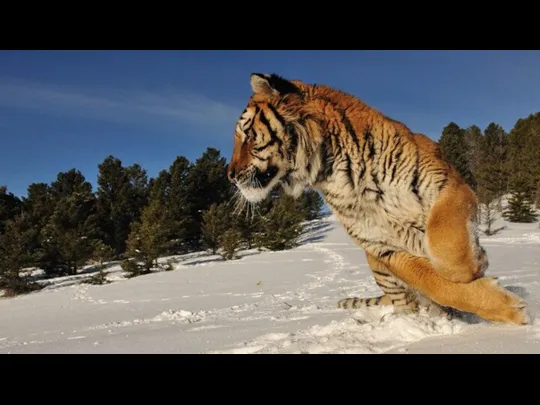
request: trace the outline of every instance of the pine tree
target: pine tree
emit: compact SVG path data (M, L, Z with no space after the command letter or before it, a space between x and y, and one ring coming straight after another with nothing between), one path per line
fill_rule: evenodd
M122 193L126 186L127 180L120 160L108 155L102 163L98 165L97 187L97 206L101 230L104 243L114 247L117 254L121 253L123 244L125 244L125 238L121 238L122 230L122 223L126 215L119 202L121 198Z
M93 242L99 235L98 219L96 213L96 201L92 190L92 186L84 177L81 172L75 169L59 173L56 180L47 188L37 185L38 196L42 203L48 205L38 205L37 209L47 212L53 211L41 228L38 236L39 246L36 250L36 265L51 274L75 274L78 268L86 262L91 256ZM31 214L35 219L35 212Z
M470 164L468 157L467 144L465 138L465 131L452 121L443 129L442 134L439 140L439 144L444 158L455 167L458 172L463 178L466 183L474 190L476 189L476 183Z
M170 184L171 179L170 174L167 170L161 170L157 177L153 178L149 181L148 194L149 201L154 201L158 200L162 205L166 205L169 199L168 194L169 194Z
M170 247L171 253L178 254L186 252L187 248L185 243L188 236L188 230L193 227L193 219L190 214L192 209L192 202L188 193L187 183L191 165L189 161L183 156L177 156L169 169L169 185L168 200L167 204L168 208L171 233L170 237L171 241Z
M102 237L105 243L113 248L117 257L125 251L127 238L129 234L131 223L139 219L142 210L146 203L147 183L146 171L136 164L124 168L120 160L112 156L107 156L99 166L98 180L97 203Z
M524 119L518 119L508 138L509 142L508 160L509 164L509 187L512 192L518 194L524 194L527 200L534 201L536 192L537 185L540 180L540 139L540 112L530 115Z
M2 233L4 229L4 223L9 220L12 219L21 212L22 204L21 199L17 197L12 193L7 191L7 186L0 186L0 233Z
M224 260L233 260L238 258L237 253L241 248L243 236L239 230L235 228L231 228L226 230L219 238L219 244L222 249L221 255Z
M202 232L203 246L212 251L212 254L216 254L220 246L220 239L227 229L231 228L231 222L227 204L223 203L219 204L213 203L208 209L203 212L202 217Z
M169 224L167 220L167 212L164 210L159 198L150 199L149 203L143 210L140 220L133 223L127 242L127 252L129 256L134 258L137 265L133 270L131 275L135 276L151 272L153 267L158 266L158 258L167 252L170 232Z
M489 222L493 216L494 204L501 199L506 189L506 155L507 151L506 134L500 126L494 123L490 123L486 129L484 134L481 138L477 138L477 142L479 154L479 160L475 166L476 192L480 203L479 208L481 219ZM486 210L486 212L482 214L482 210Z
M55 204L52 196L51 187L45 183L33 183L28 186L27 192L27 196L23 201L23 211L28 215L28 219L31 229L31 234L28 248L32 258L32 264L40 267L44 265L43 269L48 272L53 272L57 261L54 251L47 254L41 243L42 232L44 228L50 220L55 209Z
M531 115L531 124L529 140L527 147L531 156L530 157L532 178L534 183L533 188L537 189L540 188L540 112ZM535 192L537 204L540 204L540 194Z
M50 185L50 191L52 198L54 204L61 200L62 198L71 196L76 193L82 195L92 193L92 186L85 178L83 174L77 169L74 168L66 172L61 172L57 175L57 179Z
M57 201L54 212L47 224L42 230L41 237L42 254L39 260L40 266L46 271L54 273L74 275L80 267L84 265L92 256L94 244L99 234L98 221L95 198L89 189L81 191L74 191L69 195L64 195Z
M47 183L31 183L27 189L27 197L23 199L23 210L31 217L30 221L39 228L42 228L47 222L54 211L54 205L51 188Z
M534 210L533 206L530 200L524 191L514 191L509 199L507 208L503 214L506 219L511 222L524 223L531 223L537 221L538 215Z
M258 215L250 215L246 212L235 213L233 208L229 205L227 205L228 209L231 210L230 215L231 227L238 231L241 236L241 243L245 244L247 249L251 249L255 243L255 236L257 232L260 227L260 220Z
M536 209L540 210L540 180L539 180L537 185L536 192L536 197L535 201Z
M304 219L303 213L296 210L295 200L291 197L281 192L280 197L272 201L272 207L268 213L261 219L261 232L258 236L258 246L273 250L283 250L292 248L296 246L298 237L302 234L303 228L302 223Z
M483 134L481 129L477 125L473 125L464 130L464 137L466 148L466 156L467 164L470 169L474 178L477 180L477 174L480 169L483 159Z
M202 213L206 210L214 203L220 203L231 200L232 192L232 186L228 180L226 175L227 167L226 159L222 157L219 150L209 147L195 162L190 169L186 179L186 195L188 200L190 223L186 227L186 241L192 249L199 249L201 245L201 236Z
M21 276L21 270L26 267L30 266L32 262L29 246L32 238L31 229L31 225L28 220L29 218L26 214L22 213L13 218L6 221L4 231L0 236L0 289L5 289L5 295L10 296L40 289L40 285L31 280L26 276Z
M510 222L534 222L538 216L534 210L533 204L535 200L537 186L540 179L540 131L540 113L530 115L524 119L518 119L514 127L510 132L508 139L509 144L508 153L509 181L508 181L511 197L504 215Z
M320 194L317 191L309 189L310 190L305 190L303 194L296 200L296 204L299 210L303 212L304 218L309 221L317 219L320 219L322 207L324 206L324 201Z
M138 220L142 213L143 208L147 205L148 199L148 180L147 171L138 164L136 163L126 167L126 171L130 186L129 200L130 202L130 209L133 219L134 220Z
M112 259L115 255L114 249L109 246L104 244L102 240L96 240L93 247L92 259L98 263L98 273L91 277L86 283L93 284L105 284L111 282L107 278L104 269L104 262Z
M493 229L492 227L496 220L496 209L497 201L494 197L490 199L486 199L487 202L485 204L482 217L481 216L482 221L486 226L484 233L489 236L494 235L504 228Z
M231 212L232 223L233 227L239 231L243 237L243 241L248 249L255 247L261 248L259 241L264 235L263 225L265 216L269 213L273 206L274 202L278 200L283 192L280 188L275 188L270 192L269 196L262 201L256 204L244 204L235 199L228 200L229 205ZM301 215L305 215L305 210L295 207ZM294 204L302 206L302 202L297 200Z
M483 155L483 159L482 163L484 175L483 184L499 201L499 205L503 195L508 191L508 172L507 168L508 150L508 135L501 126L492 122L488 126L485 130L484 134Z
M159 199L161 205L167 212L170 232L169 239L169 254L179 254L187 252L191 246L185 242L193 232L193 227L197 224L192 217L193 205L193 197L190 196L187 184L190 171L192 166L188 160L182 156L177 156L169 168L169 170L161 170L156 178L151 179L149 185L149 195L151 199Z

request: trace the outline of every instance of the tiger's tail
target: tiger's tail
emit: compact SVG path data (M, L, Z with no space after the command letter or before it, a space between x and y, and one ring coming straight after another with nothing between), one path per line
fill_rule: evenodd
M392 301L388 295L381 295L379 296L371 297L367 298L349 297L339 300L337 305L339 309L356 309L368 307L379 306L392 305Z

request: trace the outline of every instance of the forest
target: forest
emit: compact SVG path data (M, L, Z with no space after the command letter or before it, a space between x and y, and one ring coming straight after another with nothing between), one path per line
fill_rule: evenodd
M123 269L132 277L149 273L160 268L159 257L177 255L204 250L221 255L224 260L234 260L239 249L281 250L293 248L302 232L304 222L321 217L324 202L318 192L307 190L298 201L277 191L256 207L238 205L238 197L226 176L227 162L218 149L209 147L193 162L180 155L154 178L149 178L145 169L137 164L126 166L115 156L108 156L99 164L96 190L77 168L59 173L52 183L33 183L28 186L27 195L21 198L10 193L7 185L0 186L0 287L8 296L30 292L42 287L23 274L25 268L40 268L50 277L76 274L86 264L120 261ZM445 126L438 141L444 156L459 172L476 193L481 204L478 214L485 235L495 234L499 229L492 227L499 211L508 222L536 222L540 207L540 112L519 119L509 133L493 121L483 130L475 125L463 128L452 122ZM509 201L503 206L505 196Z
M209 147L193 163L183 156L178 156L167 169L162 169L155 178L149 178L145 169L137 164L126 166L115 156L107 156L98 166L97 189L93 190L91 183L75 168L59 173L52 183L33 183L28 186L27 195L21 199L9 192L5 185L0 191L0 287L13 295L31 291L40 287L21 275L23 269L31 267L42 269L50 277L76 274L81 267L91 262L121 261L123 269L131 276L146 274L159 267L157 258L203 250L218 253L226 260L235 259L237 250L256 247L260 249L281 250L293 247L302 233L304 221L319 218L324 203L319 194L310 190L296 201L278 191L256 207L242 207L226 175L227 161L216 148Z
M463 129L453 122L444 127L439 142L445 159L453 165L471 188L475 191L480 204L479 213L479 222L486 226L485 233L489 236L498 230L492 228L498 211L508 222L523 223L538 221L538 210L540 206L540 111L527 117L518 119L513 128L508 133L498 124L492 122L482 131L476 124ZM508 203L503 207L503 197L508 197Z

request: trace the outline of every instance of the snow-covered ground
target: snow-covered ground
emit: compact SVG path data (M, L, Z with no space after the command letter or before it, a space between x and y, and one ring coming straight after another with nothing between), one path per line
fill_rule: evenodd
M301 246L285 252L244 252L241 260L222 262L219 257L203 253L176 257L175 269L126 280L118 264L107 269L110 284L98 285L80 284L89 274L42 281L51 284L41 291L13 298L0 298L0 353L540 353L540 321L535 318L540 308L540 231L537 224L504 224L507 228L496 235L481 238L490 256L490 274L499 276L502 283L527 300L534 323L525 327L494 325L471 316L464 316L449 320L422 314L396 317L384 308L349 312L336 309L337 300L346 296L372 296L380 293L372 278L363 252L355 246L339 224L330 217L313 223Z

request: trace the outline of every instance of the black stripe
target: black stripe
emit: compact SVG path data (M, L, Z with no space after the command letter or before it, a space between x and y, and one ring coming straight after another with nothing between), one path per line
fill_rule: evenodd
M257 159L263 161L267 161L271 158L268 157L264 158L257 155L253 153L249 153L252 154L250 155Z
M293 161L292 160L295 156L297 151L298 145L298 136L295 128L293 124L287 124L286 127L285 127L289 136L289 143L288 150L289 160Z
M363 150L364 154L366 146L369 150L368 155L368 159L371 160L375 156L375 152L374 141L373 136L371 132L367 127L364 132L364 141L365 139L364 148L364 152Z
M333 192L327 192L326 196L331 198L332 199L341 199L341 195L334 194Z
M358 151L360 147L359 144L359 140L355 130L349 119L346 114L346 110L341 108L329 98L321 95L316 98L324 101L333 108L336 112L340 114L341 118L346 129L347 133L356 145ZM338 143L338 145L336 145L337 153L340 153L341 148Z
M447 175L444 178L438 181L439 193L446 185L448 180Z
M246 113L248 108L246 107L242 112L239 117L239 119L242 119L242 116Z
M367 192L371 192L377 194L377 199L378 199L383 196L384 193L379 189L376 190L368 187L365 187L362 191L362 195L364 196ZM376 186L378 186L378 184L374 181Z
M272 113L281 126L284 131L286 131L289 136L289 145L288 150L289 160L292 160L296 153L298 145L298 136L295 128L292 123L287 123L283 116L279 114L276 108L272 105L268 103L268 108ZM302 126L305 126L305 120L299 120L299 124Z
M415 145L415 162L411 183L411 188L412 192L416 195L417 199L421 202L422 200L421 196L420 196L418 188L419 172L419 151L418 146Z
M283 153L281 149L282 144L282 140L278 138L276 131L272 129L268 120L264 112L264 110L261 110L261 113L259 119L260 123L266 127L270 135L272 141L268 144L260 148L263 148L268 147L271 143L275 142L278 143L278 152L283 159Z
M259 120L262 125L265 126L270 135L271 138L281 142L278 138L275 130L273 130L263 110L261 110Z
M395 299L391 299L392 304L395 306L396 306L396 302L400 302L401 305L407 305L408 303L406 299L404 298L399 298Z
M375 277L377 284L385 286L387 288L402 288L397 282L393 276L384 276L384 278L381 278L377 279L377 277ZM388 283L389 285L384 284L384 283Z
M394 253L394 251L392 250L386 250L378 254L378 257L379 259L388 257Z
M419 180L418 187L420 189L429 189L430 186L432 181L433 175L433 173L425 166L428 166L428 163L424 163L423 166L421 163Z
M381 136L380 142L381 144L380 149L380 153L382 154L386 151L389 146L388 144L390 141L389 137L384 133ZM382 167L385 167L387 170L386 165Z
M273 105L269 104L267 104L267 105L269 109L273 114L282 127L285 128L287 124L286 123L285 119L280 115Z
M399 162L403 151L403 147L401 143L401 138L400 134L397 129L393 137L394 141L393 149L394 149L391 155L392 157L391 166L392 164L392 169L390 179L390 183L393 183L396 177L396 172L399 166L400 166Z
M253 116L253 118L254 120L261 111L261 106L260 108L259 104L256 104L254 108L255 108L255 112Z
M381 283L382 284L378 284L381 289L387 294L397 294L404 293L405 291L405 289L401 287L394 287L385 285Z
M396 177L396 180L402 179L410 174L410 171L412 167L413 163L412 164L413 156L412 158L410 154L405 154L402 158L400 162L397 163L399 172Z
M355 234L354 229L351 229L347 228L347 230L352 233L350 234L353 236L357 239L359 243L364 244L368 244L372 245L371 247L375 249L387 250L391 250L393 249L389 248L387 243L383 241L366 239L361 237L356 233Z
M276 141L275 139L271 139L268 143L260 147L254 147L253 149L258 152L262 151L275 143L276 143Z
M338 156L342 156L343 152L343 149L340 140L339 135L334 133L333 136L329 139L331 139L331 143L334 153L334 158Z
M334 156L331 141L330 135L326 135L323 139L320 152L321 156L321 166L320 166L316 181L319 182L329 178L333 174Z
M255 141L257 138L257 133L253 128L254 123L258 113L260 112L260 108L257 104L254 107L254 112L253 116L249 118L244 122L242 127L241 128L248 137L252 137ZM247 110L247 108L244 112L244 114Z
M383 193L380 187L379 182L380 184L379 171L375 159L376 152L375 147L374 139L372 134L370 130L367 129L364 131L365 141L364 150L365 148L366 144L369 150L368 155L368 160L371 160L371 169L370 173L372 181L377 189L377 201L382 197ZM371 191L367 189L363 191Z
M252 127L249 125L253 123L253 117L248 118L244 123L244 126L243 130L246 131L250 129Z
M346 166L345 171L348 177L348 181L351 185L354 190L355 186L355 185L353 177L352 163L350 157L348 153L346 153L345 156L346 162Z
M402 149L400 148L395 154L393 157L393 165L390 179L390 183L393 183L395 179L396 173L396 171L399 165L399 160L402 154Z
M372 272L378 275L385 277L392 277L391 274L387 273L384 273L374 269L372 269Z
M360 184L362 180L366 171L366 167L365 163L363 163L360 168L358 178Z
M352 124L347 116L345 111L337 108L334 104L334 108L339 111L347 132L354 142L358 151L360 148L358 137L354 129Z
M381 142L381 157L385 156L384 157L383 164L384 171L383 178L385 181L387 177L390 172L390 169L392 165L392 151L387 152L386 149L390 147L384 142L386 137L383 134L383 139ZM389 139L388 142L390 142Z

